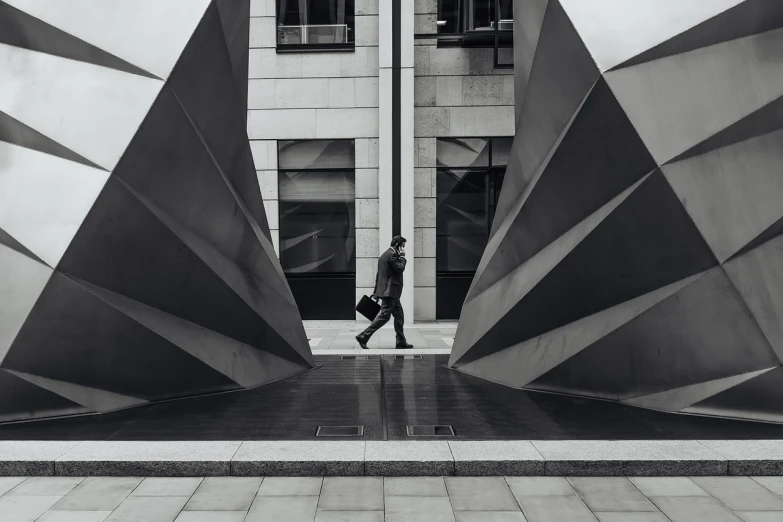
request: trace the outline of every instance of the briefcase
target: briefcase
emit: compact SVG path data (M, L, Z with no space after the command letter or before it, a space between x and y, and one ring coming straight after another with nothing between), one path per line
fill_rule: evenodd
M376 317L380 311L381 307L378 303L369 297L365 295L360 300L356 307L356 311L371 321L373 321Z

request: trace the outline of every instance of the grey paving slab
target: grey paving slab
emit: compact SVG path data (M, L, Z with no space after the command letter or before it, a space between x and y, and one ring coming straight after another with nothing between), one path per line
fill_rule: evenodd
M315 518L315 522L384 522L384 513L380 511L317 511Z
M619 477L582 477L568 479L574 488L591 510L595 512L626 511L657 511L656 507L627 478Z
M546 460L546 474L553 476L672 476L695 475L721 475L726 473L727 463L725 458L696 441L532 441L533 445Z
M629 477L629 479L643 494L649 497L656 496L709 496L709 494L687 477Z
M32 522L36 520L62 498L58 496L5 496L0 499L0 519L4 522Z
M279 496L275 497L271 496L264 497L258 496L254 501L245 520L247 522L313 522L316 512L316 507L318 503L318 497L314 496L295 496L287 497Z
M55 473L54 461L68 451L82 443L76 441L0 441L0 476L49 476Z
M244 522L247 512L243 511L182 511L175 520L175 522Z
M774 495L767 489L758 483L747 477L693 477L695 483L729 508L736 511L783 511L783 500Z
M120 505L106 520L106 522L173 522L187 502L189 497L127 497Z
M39 522L103 522L111 515L111 511L48 511L36 521Z
M395 496L404 496L447 497L448 495L443 477L390 477L384 479L384 492L386 497Z
M544 459L529 441L448 441L454 459L455 475L474 476L495 476L510 475L514 476L543 475L545 468Z
M379 477L326 477L324 481L318 506L318 510L345 511L375 511L384 509L383 479Z
M400 350L392 348L381 348L370 346L369 350L361 350L357 345L357 349L341 349L331 348L327 350L321 349L312 349L313 355L346 356L391 355L403 355ZM404 356L423 355L450 355L451 349L439 349L426 347L424 348L416 348L404 350Z
M316 496L320 495L323 479L322 477L268 477L264 479L258 492L258 495L265 496Z
M772 492L777 495L783 495L783 477L755 476L750 478L763 486Z
M149 477L144 479L141 483L131 494L131 496L151 496L155 497L170 496L180 496L191 497L204 479L201 477L174 477L170 478L156 477Z
M85 476L127 476L131 475L148 476L220 476L230 474L230 460L240 447L241 442L129 441L88 441L80 444L59 457L55 463L57 475Z
M501 477L446 477L446 485L454 511L519 511L519 506L505 480Z
M13 489L21 483L26 480L26 477L0 477L0 496L4 495L9 491Z
M248 510L256 496L262 482L262 478L252 477L207 477L199 486L196 491L185 506L184 510L189 511L241 511Z
M728 510L716 500L710 497L653 497L652 500L661 511L673 522L738 522L741 520Z
M506 477L506 481L515 497L518 498L528 496L571 496L576 495L576 493L568 480L561 477Z
M783 475L783 441L777 440L729 440L717 441L705 440L700 442L705 446L728 459L728 474L741 476L752 475Z
M455 512L456 522L526 522L525 516L520 512Z
M596 518L579 497L558 497L550 496L548 497L525 497L520 500L523 512L529 522L596 522Z
M26 480L7 493L7 495L46 496L65 496L80 484L84 479L84 477L31 477Z
M745 522L779 522L783 521L783 511L779 512L769 511L741 511L735 513Z
M386 522L455 522L455 518L449 498L443 497L411 497L394 496L386 498L385 503Z
M329 348L332 343L335 339L335 337L323 337L317 347L320 349L324 349Z
M600 522L669 522L668 518L660 512L609 512L605 513L594 513Z
M255 441L242 443L231 464L231 474L237 476L364 476L365 441L320 441L316 442L300 441Z
M89 477L83 481L67 495L55 505L54 510L69 511L114 511L122 502L142 481L142 477Z
M365 460L365 474L371 476L445 476L454 474L454 460L448 443L444 441L368 441L366 445Z

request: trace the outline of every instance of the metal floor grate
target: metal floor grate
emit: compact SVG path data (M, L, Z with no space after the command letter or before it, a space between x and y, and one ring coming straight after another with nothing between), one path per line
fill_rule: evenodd
M394 355L394 359L397 360L412 360L423 359L423 355Z
M407 433L409 437L455 437L455 431L451 425L407 425Z
M342 360L378 360L380 356L378 355L363 355L359 356L347 355L348 356L344 355L339 357Z
M364 437L364 426L319 426L316 432L316 437Z

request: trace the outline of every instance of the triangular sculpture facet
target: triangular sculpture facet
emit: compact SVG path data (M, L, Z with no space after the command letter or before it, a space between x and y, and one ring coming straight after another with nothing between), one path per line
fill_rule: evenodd
M779 0L726 0L667 2L656 0L549 0L543 21L533 38L515 38L515 56L526 59L516 73L519 120L492 233L465 303L449 363L453 369L508 386L600 398L653 409L775 421L783 420L781 373L783 357L783 69L783 13ZM514 18L540 20L541 3L518 2Z
M0 28L14 28L0 37L0 259L0 290L14 305L0 305L0 422L115 410L161 400L256 387L311 369L314 362L296 305L274 252L246 131L246 109L249 0L169 0L162 2L83 0L10 0L0 8ZM28 65L23 72L9 66L22 60ZM79 10L91 16L72 16Z

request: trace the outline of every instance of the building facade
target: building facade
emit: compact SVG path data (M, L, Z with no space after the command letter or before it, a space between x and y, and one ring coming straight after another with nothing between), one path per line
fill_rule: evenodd
M378 256L396 233L407 237L409 262L403 303L409 320L456 319L486 244L515 128L512 46L513 0L251 0L248 102L248 132L273 242L304 319L354 319L354 306L361 295L372 293Z

